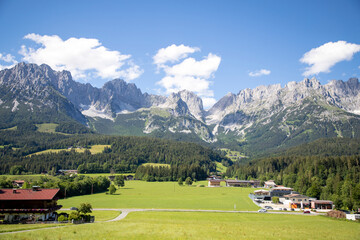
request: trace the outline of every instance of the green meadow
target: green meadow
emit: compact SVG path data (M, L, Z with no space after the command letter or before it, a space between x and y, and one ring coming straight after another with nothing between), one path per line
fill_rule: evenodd
M145 163L141 165L145 166L160 167L166 167L170 168L170 164L166 164L156 163Z
M37 131L47 133L56 133L55 129L59 125L55 123L44 123L42 124L36 124L37 130Z
M199 187L200 185L207 186L207 181L202 181L196 182L191 186L180 186L175 182L156 182L134 181L125 181L125 187L117 189L116 194L112 195L104 193L73 197L63 200L59 200L59 204L67 208L80 205L80 203L87 202L91 203L94 208L145 208L149 209L153 208L162 209L203 209L226 210L257 210L260 208L254 204L247 195L255 190L252 188L211 187Z
M110 145L92 145L90 149L88 149L91 153L92 154L97 154L102 152L105 148L106 147L110 148L112 146ZM27 156L36 155L50 153L57 153L63 151L71 151L71 149L46 149L48 150L40 151L29 155ZM85 152L86 148L74 148L75 151L79 153L81 153Z
M216 162L216 170L221 173L226 173L227 167L222 164L223 163Z
M352 222L334 220L321 216L286 215L272 214L242 213L208 213L186 212L132 212L125 219L115 222L100 223L79 225L73 225L60 228L35 231L31 232L1 235L1 239L85 239L194 239L337 239L359 239L360 224Z

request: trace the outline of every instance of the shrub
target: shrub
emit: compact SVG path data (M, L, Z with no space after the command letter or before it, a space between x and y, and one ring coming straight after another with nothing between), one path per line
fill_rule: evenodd
M70 221L73 220L80 220L81 218L80 214L78 213L80 212L75 211L73 212L71 212L68 218Z
M58 218L58 221L61 222L67 221L68 219L66 216L62 215L61 214Z
M109 188L109 192L111 195L115 193L116 191L116 189L114 185L112 183Z
M196 187L205 187L205 185L199 185Z
M189 177L187 177L185 181L185 184L188 185L192 185L193 182L191 178Z

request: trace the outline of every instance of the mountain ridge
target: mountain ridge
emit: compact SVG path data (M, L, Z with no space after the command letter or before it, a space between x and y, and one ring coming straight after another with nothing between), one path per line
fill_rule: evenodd
M13 115L22 112L24 116L33 111L34 107L38 105L40 109L54 109L48 112L59 112L55 120L62 121L73 119L83 124L87 124L100 133L136 135L147 135L170 138L190 139L220 146L229 146L251 152L260 151L249 145L263 144L266 149L277 148L305 142L323 137L358 137L360 133L360 85L357 78L351 78L347 81L333 80L323 85L315 78L308 79L298 82L289 82L283 87L279 84L264 86L259 86L253 89L242 89L237 94L228 93L207 110L203 108L202 100L195 93L185 90L165 96L154 95L142 92L134 83L127 83L119 78L106 82L100 89L88 84L80 83L73 80L70 72L66 71L56 72L45 64L39 66L35 64L20 63L13 68L0 71L0 109L5 115L0 122L11 119ZM50 116L42 121L54 121Z

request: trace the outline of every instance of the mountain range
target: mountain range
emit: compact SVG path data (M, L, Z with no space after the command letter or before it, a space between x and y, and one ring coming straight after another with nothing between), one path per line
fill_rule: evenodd
M241 90L237 94L229 93L219 100L214 106L207 110L203 108L202 100L196 94L185 90L165 96L144 93L132 83L128 83L120 79L115 79L104 84L103 88L96 88L89 84L80 83L73 80L70 72L66 71L57 72L44 64L39 66L35 64L20 63L13 68L0 71L0 129L8 128L16 126L24 122L41 123L51 122L55 123L66 122L80 123L101 134L151 136L196 142L217 147L226 147L239 150L248 155L293 146L320 138L337 137L360 138L360 85L357 78L351 78L347 81L333 80L323 86L315 77L298 82L289 82L284 88L279 84Z

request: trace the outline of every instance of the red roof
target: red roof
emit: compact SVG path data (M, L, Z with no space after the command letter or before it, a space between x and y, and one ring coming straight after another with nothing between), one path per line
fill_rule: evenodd
M39 189L35 191L31 189L16 189L16 192L14 193L15 189L0 189L0 201L3 200L50 200L54 199L56 195L60 190L61 189Z

